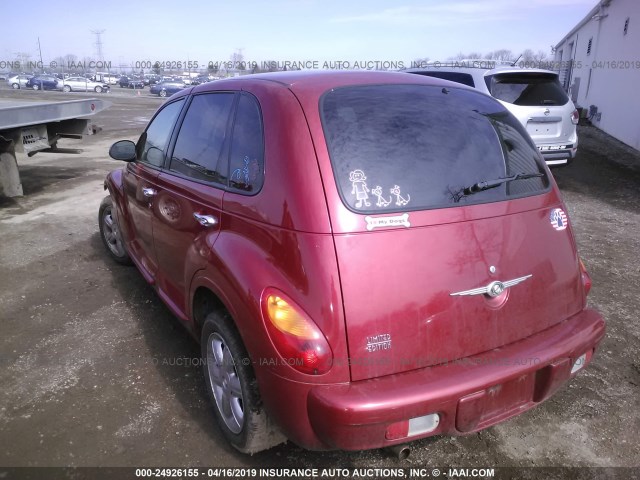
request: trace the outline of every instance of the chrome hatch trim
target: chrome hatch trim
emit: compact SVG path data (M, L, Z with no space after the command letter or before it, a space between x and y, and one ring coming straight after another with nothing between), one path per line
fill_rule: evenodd
M503 281L492 281L487 285L482 287L456 292L450 294L450 296L462 296L483 295L487 295L491 297L495 297L503 293L503 291L509 288L525 281L534 275L530 274L525 276L502 282Z

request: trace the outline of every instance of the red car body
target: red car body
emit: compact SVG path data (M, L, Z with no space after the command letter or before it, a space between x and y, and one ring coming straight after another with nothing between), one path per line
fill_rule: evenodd
M325 96L353 86L401 85L434 88L443 95L466 95L466 87L439 80L398 73L368 72L294 72L249 76L199 85L174 95L167 104L185 99L158 167L136 160L109 174L106 181L126 251L171 310L199 340L204 319L211 309L223 309L234 324L249 355L265 411L287 438L308 449L366 449L390 446L433 435L470 433L515 416L545 400L589 362L605 331L605 321L585 303L591 282L578 257L571 225L550 222L555 211L566 211L558 189L542 158L534 160L544 181L538 192L507 200L449 205L445 208L394 208L389 214L358 210L352 203L357 199L367 200L356 181L337 174L328 133ZM217 92L251 95L259 105L264 133L264 184L250 195L188 178L167 169L188 101L197 96ZM269 319L269 295L274 293L291 304L321 332L317 354L327 365L314 371L300 371ZM214 218L215 225L203 226L194 219L194 213ZM496 287L494 293L468 291ZM515 278L520 284L506 285Z

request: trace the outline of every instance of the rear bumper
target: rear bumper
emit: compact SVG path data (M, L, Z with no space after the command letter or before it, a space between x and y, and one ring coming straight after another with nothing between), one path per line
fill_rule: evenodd
M548 165L559 165L569 163L576 155L578 146L577 141L571 144L551 145L537 145L540 152Z
M601 316L593 310L584 310L579 314L543 332L505 347L447 364L380 378L340 385L312 386L307 397L307 411L310 425L318 440L329 448L352 450L378 448L439 434L461 434L474 432L522 413L548 398L568 380L578 373L570 373L575 360L586 353L586 365L605 333L605 324ZM439 414L439 423L433 431L414 436L390 440L386 438L388 425L434 413Z

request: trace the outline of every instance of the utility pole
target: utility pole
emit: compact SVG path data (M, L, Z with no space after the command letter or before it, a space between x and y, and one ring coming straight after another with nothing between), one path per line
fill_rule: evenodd
M42 56L40 41L39 36L38 39L38 44L40 63L42 73L44 73L44 66Z

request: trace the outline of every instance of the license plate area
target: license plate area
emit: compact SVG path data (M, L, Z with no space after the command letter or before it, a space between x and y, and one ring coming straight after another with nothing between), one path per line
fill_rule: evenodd
M459 400L456 417L456 429L461 432L469 432L481 429L499 422L531 407L533 400L535 385L535 371L509 381L466 396Z
M561 122L545 122L529 121L526 128L527 132L533 137L548 137L550 136L555 137L560 134L560 130Z

